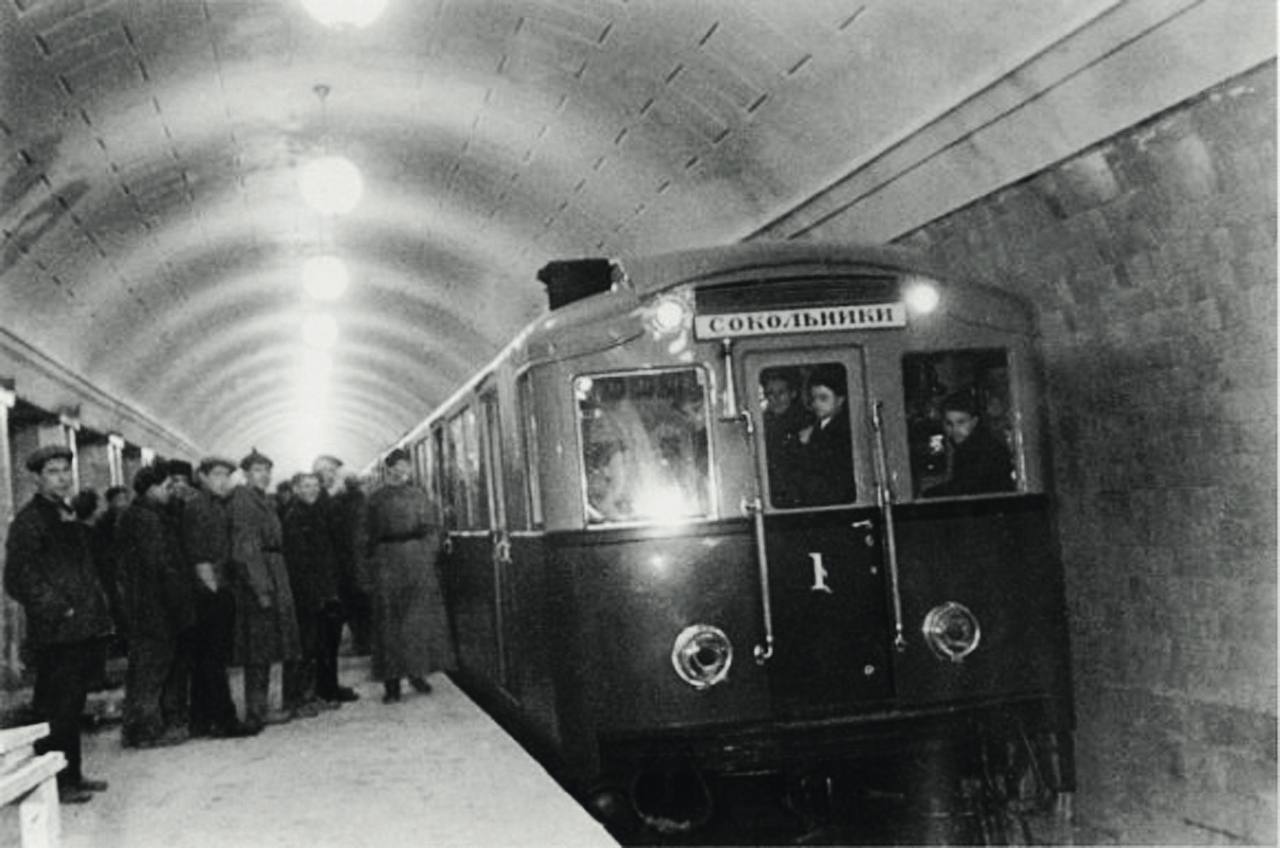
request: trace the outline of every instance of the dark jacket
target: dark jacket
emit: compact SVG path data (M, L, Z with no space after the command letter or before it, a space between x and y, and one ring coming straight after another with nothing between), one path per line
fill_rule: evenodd
M171 510L141 496L124 511L117 531L118 559L123 585L123 599L131 637L141 636L159 639L171 639L194 623L194 577L182 556L176 524Z
M799 474L802 460L799 432L814 422L812 416L800 403L794 402L783 415L774 415L766 412L763 418L765 433L765 451L772 505L776 507L791 507L799 505L801 497Z
M339 569L333 539L330 502L323 500L308 504L296 498L285 510L283 525L284 554L296 608L300 613L317 612L329 601L337 599L339 591Z
M953 448L950 477L947 482L931 488L922 493L926 497L952 496L1013 491L1014 485L1010 453L1005 445L987 429L978 425L966 440Z
M228 510L228 498L219 498L204 490L200 490L194 497L185 502L181 522L181 541L186 562L194 577L196 564L203 562L212 563L215 576L220 588L229 585L231 552L230 525Z
M6 592L23 606L26 614L28 643L33 646L72 643L109 635L113 629L107 601L99 581L91 553L87 529L78 522L63 519L63 508L50 499L37 495L17 513L11 525L6 543L4 582Z
M825 505L852 502L855 492L852 464L852 449L848 410L843 408L834 414L824 429L815 422L807 443L800 446L799 474L797 484L801 506Z
M348 597L367 583L367 579L363 572L364 554L364 536L366 505L367 500L363 491L357 488L346 488L337 495L322 493L321 500L327 508L338 569L339 585L344 597Z

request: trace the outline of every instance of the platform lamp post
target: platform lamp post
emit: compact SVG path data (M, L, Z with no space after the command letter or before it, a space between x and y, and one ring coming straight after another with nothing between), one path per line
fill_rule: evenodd
M124 477L123 454L126 442L123 436L117 433L107 433L108 449L108 466L110 485L114 487L125 485Z
M79 455L77 440L77 433L80 428L80 409L79 405L63 407L59 412L59 423L62 428L66 446L71 453L72 457L71 465L74 490L78 492L80 488L80 478Z

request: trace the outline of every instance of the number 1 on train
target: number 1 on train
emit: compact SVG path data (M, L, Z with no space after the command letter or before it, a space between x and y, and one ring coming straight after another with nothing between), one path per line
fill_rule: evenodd
M833 590L827 585L826 580L828 573L823 564L823 556L821 552L810 552L809 556L811 560L813 568L813 585L810 587L811 591L818 591L833 594Z

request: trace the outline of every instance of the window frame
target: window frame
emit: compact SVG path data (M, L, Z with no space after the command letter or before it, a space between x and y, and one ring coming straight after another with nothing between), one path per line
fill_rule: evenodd
M720 497L716 470L715 441L712 437L715 420L711 410L715 397L713 372L703 363L668 365L654 367L575 372L569 375L568 388L575 431L578 486L578 508L584 530L595 531L704 523L720 519ZM591 522L588 509L589 498L584 435L576 385L580 378L603 379L656 375L694 371L702 375L699 384L703 390L703 416L706 424L707 456L708 511L703 515L683 517L676 520L647 518L631 520Z

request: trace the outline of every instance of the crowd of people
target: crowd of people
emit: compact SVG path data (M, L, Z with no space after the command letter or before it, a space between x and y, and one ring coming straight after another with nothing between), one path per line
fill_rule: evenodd
M345 474L337 457L323 456L290 480L290 498L269 492L274 463L255 448L238 463L211 455L194 466L182 459L157 462L138 469L130 490L112 486L101 499L90 489L75 494L72 451L60 445L37 448L25 463L38 482L36 495L15 515L6 543L4 588L24 609L27 623L25 653L34 671L33 713L51 727L38 749L63 751L68 763L57 779L62 801L79 803L108 788L106 783L83 772L79 726L89 689L102 679L107 650L113 644L127 655L122 744L133 749L179 744L193 737L253 737L268 725L317 715L360 697L353 688L340 684L338 656L344 626L350 627L355 653L371 652L373 676L383 682L385 704L401 700L403 678L421 693L432 691L426 675L454 664L436 565L439 537L425 492L412 483L409 456L398 449L387 456L384 483L367 494L355 475ZM282 702L279 710L268 707L271 664L282 663ZM227 677L229 666L243 667L243 713L238 712Z

